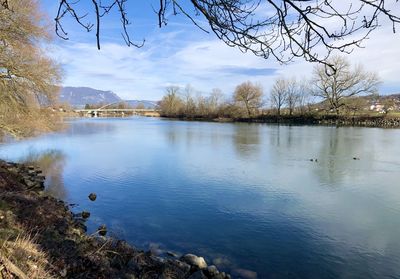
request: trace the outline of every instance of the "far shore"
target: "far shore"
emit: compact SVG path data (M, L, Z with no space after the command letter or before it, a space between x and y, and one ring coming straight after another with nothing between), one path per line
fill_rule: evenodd
M227 117L199 116L175 115L164 115L158 111L153 111L155 112L138 115L140 116L149 117L159 117L165 119L189 121L200 121L226 123L265 123L291 125L312 125L335 126L375 127L376 128L400 128L400 114L370 114L348 115L324 114L295 114L291 115L285 114L279 116L274 114L262 114L251 117L237 117L239 118ZM110 117L115 118L120 118L131 117L131 114L106 114L104 115L99 115L98 118L106 118ZM72 118L76 117L80 118L83 117L92 118L92 116L85 116L81 114L74 114L68 113L67 117Z
M387 115L377 116L366 115L360 116L348 116L326 115L291 115L293 116L285 115L280 116L272 115L260 115L260 116L248 118L225 118L221 117L217 118L197 117L191 117L181 116L171 117L161 116L162 118L189 121L197 121L218 122L225 123L223 122L236 123L266 123L273 124L296 125L311 125L334 126L347 126L364 127L387 128L400 128L400 117Z

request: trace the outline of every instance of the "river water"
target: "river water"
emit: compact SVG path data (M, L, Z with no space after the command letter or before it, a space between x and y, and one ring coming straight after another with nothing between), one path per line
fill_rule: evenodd
M73 120L65 131L18 142L0 145L0 158L11 160L39 160L47 176L48 191L75 205L74 211L88 210L92 214L87 224L90 234L101 224L106 224L111 235L123 238L143 249L151 249L156 253L167 250L182 253L190 252L204 256L209 264L214 263L221 269L243 278L339 278L400 278L400 130L311 126L284 126L260 124L236 124L174 121L151 118L134 117L113 119L102 118ZM87 197L93 191L99 197L92 203Z

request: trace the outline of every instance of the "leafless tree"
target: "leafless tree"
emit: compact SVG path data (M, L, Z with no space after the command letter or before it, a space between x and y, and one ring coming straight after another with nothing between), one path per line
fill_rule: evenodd
M292 79L287 80L287 89L286 87L287 93L286 103L289 111L289 115L293 115L295 108L299 105L301 97L301 85L297 81L295 78L290 78Z
M298 108L300 112L303 116L306 112L310 112L311 111L311 107L314 102L313 99L313 95L311 94L310 83L307 79L303 79L303 80L298 82L298 92L299 96L298 103Z
M51 36L43 24L45 20L38 7L37 1L29 0L16 0L8 2L0 2L0 90L1 94L0 101L0 129L15 136L23 136L38 130L48 130L52 124L40 108L40 104L49 104L56 100L60 75L59 67L47 56L41 44L49 40Z
M270 94L270 98L272 106L277 110L277 115L280 116L282 107L284 106L287 101L288 95L288 80L282 79L284 78L280 78L275 81Z
M323 65L319 65L315 66L314 70L312 83L314 87L313 92L314 96L319 97L328 102L330 109L334 110L338 116L340 113L340 108L346 104L342 101L346 98L362 94L371 94L377 92L377 86L379 83L379 79L376 73L365 71L361 65L352 68L349 62L344 57L338 56L334 56L329 61L330 64L334 65L335 71Z
M208 102L209 112L213 117L215 117L219 114L219 110L220 110L222 105L223 105L224 100L224 96L221 90L217 88L214 88L208 98Z
M254 84L249 81L247 81L237 86L234 93L234 100L245 108L248 117L249 117L253 116L255 111L259 109L262 105L263 91L260 85L258 85Z
M176 117L180 115L183 107L183 102L181 98L179 96L180 88L177 86L170 86L166 88L166 94L162 99L159 106L160 107L161 115L169 117Z
M208 101L206 97L201 94L201 92L197 92L195 101L196 103L196 115L200 117L209 117L209 112L210 110L208 105Z
M302 57L308 61L326 63L326 59L332 51L350 52L354 47L358 47L365 38L383 22L392 24L393 32L400 21L400 12L398 0L354 0L350 1L336 0L242 0L238 1L226 0L191 0L189 5L178 0L159 0L158 6L153 7L155 14L158 18L159 28L167 24L169 15L183 15L196 26L206 32L212 32L229 46L238 48L244 52L248 51L264 58L272 56L283 63L289 61L296 57ZM92 8L88 10L79 5L79 0L59 0L59 8L55 18L56 32L61 38L68 39L68 35L63 25L63 19L71 15L79 25L88 31L95 30L97 39L97 45L100 49L100 42L101 22L102 18L116 10L120 17L123 38L127 44L139 47L143 45L144 40L138 43L131 40L127 28L131 22L128 18L126 5L130 0L91 0ZM94 17L94 23L89 22L90 17ZM3 6L7 6L7 0L3 0ZM204 18L208 24L201 24ZM324 51L319 51L320 46Z
M227 104L220 89L213 89L209 96L205 96L190 85L188 85L182 90L177 87L168 87L164 96L160 104L161 114L165 116L190 118L191 119L195 118L210 119L225 116L227 112L225 110Z
M194 99L194 95L195 91L193 87L189 84L187 84L184 89L183 94L182 92L183 98L184 112L185 116L189 117L193 117L195 115L196 111L196 104Z
M145 109L146 108L144 104L142 102L138 103L135 107L137 109Z

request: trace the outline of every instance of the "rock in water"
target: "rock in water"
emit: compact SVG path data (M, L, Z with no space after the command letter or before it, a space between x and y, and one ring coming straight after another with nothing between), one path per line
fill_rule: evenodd
M215 265L211 265L206 268L208 269L205 269L205 273L209 278L213 278L215 276L219 274L219 272L216 266Z
M199 269L203 269L207 267L207 263L205 261L203 257L199 257L195 255L191 254L187 254L183 256L182 255L181 260L187 263L192 266L199 268Z
M94 193L90 193L89 196L88 196L91 201L95 201L97 197L98 196Z
M90 212L86 211L82 211L81 216L82 214L82 218L86 219L90 217Z
M98 231L99 235L104 236L107 234L107 229L105 225L104 224L100 226L99 225Z

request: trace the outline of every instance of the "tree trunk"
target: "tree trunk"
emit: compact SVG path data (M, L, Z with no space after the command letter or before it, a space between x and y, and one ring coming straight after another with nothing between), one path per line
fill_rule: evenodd
M250 119L251 115L251 111L249 107L248 102L245 102L246 109L247 109L248 116Z

